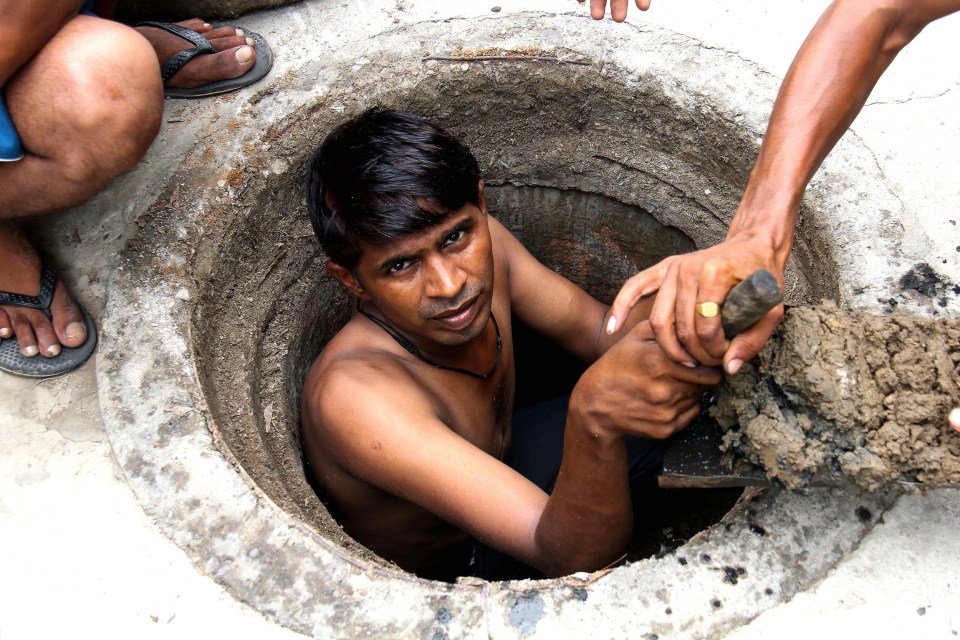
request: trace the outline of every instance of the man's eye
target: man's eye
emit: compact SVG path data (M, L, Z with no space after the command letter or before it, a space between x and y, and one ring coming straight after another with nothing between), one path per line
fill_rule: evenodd
M387 271L392 274L399 273L405 270L411 266L414 260L411 259L399 259L389 265Z
M465 231L461 229L452 232L446 237L444 242L444 246L448 246L455 243L464 237Z

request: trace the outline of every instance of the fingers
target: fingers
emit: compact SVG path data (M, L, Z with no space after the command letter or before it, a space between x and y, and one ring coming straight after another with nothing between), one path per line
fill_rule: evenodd
M948 422L951 428L960 433L960 406L951 410L948 416Z
M609 0L611 16L615 22L622 22L626 19L627 11L627 4L628 0ZM607 0L591 0L591 16L596 20L600 20L604 17ZM639 5L641 0L638 0L638 7ZM649 5L649 0L646 1Z
M760 353L764 346L783 318L784 312L784 306L780 304L769 312L759 321L755 325L734 338L723 357L723 368L730 375L736 374L744 362L748 361Z
M591 15L593 19L598 20L602 20L604 16L607 2L607 0L591 0L590 7L591 5Z
M608 323L606 328L607 334L613 334L623 326L631 310L640 299L653 294L659 289L662 262L628 279L617 295L610 309Z
M650 0L636 0L636 5L640 10L645 11L649 9L651 3Z
M677 335L677 306L678 284L676 274L677 265L676 261L670 264L660 286L659 292L650 315L649 321L657 343L669 359L690 368L697 366L697 361L683 346L680 342ZM689 309L682 309L683 314L687 311L694 313L691 305ZM688 325L692 323L692 319L684 318Z

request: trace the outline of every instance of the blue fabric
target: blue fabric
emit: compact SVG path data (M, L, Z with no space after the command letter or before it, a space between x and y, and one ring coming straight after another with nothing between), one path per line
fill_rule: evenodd
M23 150L20 139L13 125L6 107L3 95L3 87L0 87L0 161L13 161L18 160L23 157Z

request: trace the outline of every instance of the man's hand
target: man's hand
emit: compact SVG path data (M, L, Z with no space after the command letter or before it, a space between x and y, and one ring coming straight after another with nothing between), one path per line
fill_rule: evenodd
M611 15L615 22L622 22L626 19L629 0L609 0ZM596 20L602 20L605 14L607 4L607 0L590 0L592 17ZM640 10L645 11L650 8L650 0L636 0L636 5Z
M686 367L668 359L655 341L653 332L648 322L641 322L614 345L584 373L571 395L570 411L578 413L581 423L615 436L630 434L648 438L664 439L679 431L698 416L700 408L700 396L705 389L720 382L721 376L719 369L704 366Z
M699 364L714 366L722 363L728 374L735 374L742 364L759 353L783 317L784 305L778 305L755 325L729 341L724 337L720 317L706 318L697 313L696 305L707 302L722 304L733 287L758 269L766 269L775 275L783 287L783 264L778 260L771 244L759 237L748 233L742 233L708 249L671 257L629 279L618 294L612 306L607 331L611 334L622 325L630 309L642 298L658 292L649 319L656 341L667 356L676 363L692 368Z

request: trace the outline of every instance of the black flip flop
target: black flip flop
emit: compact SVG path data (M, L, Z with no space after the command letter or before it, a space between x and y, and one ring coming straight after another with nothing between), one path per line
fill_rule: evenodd
M256 56L255 65L243 75L237 78L217 81L193 88L184 88L164 87L164 96L170 98L199 98L222 94L250 85L264 77L272 67L273 57L271 48L264 38L258 34L244 30L244 35L252 39ZM217 51L202 34L173 23L146 21L135 25L159 28L188 41L195 46L179 52L161 65L161 75L164 83L197 55L217 53Z
M81 346L74 348L62 346L60 354L54 357L47 357L40 355L25 358L20 352L19 345L15 337L0 340L0 370L19 376L39 378L52 377L66 373L78 367L90 357L96 347L97 335L95 324L87 312L81 308L87 328L87 339ZM56 282L56 270L45 262L41 267L40 290L38 296L30 296L0 291L0 305L14 305L40 309L50 318L50 307Z

